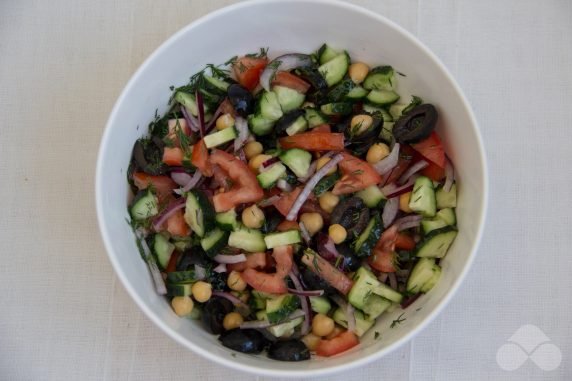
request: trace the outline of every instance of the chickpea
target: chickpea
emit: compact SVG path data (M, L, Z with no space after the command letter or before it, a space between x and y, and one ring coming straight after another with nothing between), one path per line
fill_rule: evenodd
M373 125L373 120L372 116L365 114L358 114L351 119L350 126L351 131L356 135L360 135L369 129Z
M256 205L252 205L252 206L245 208L242 213L242 221L245 226L249 228L257 229L263 226L265 220L265 216L263 211Z
M318 213L303 213L300 217L300 222L302 222L310 235L312 236L322 229L324 224L322 216Z
M321 339L321 337L317 336L312 333L310 333L306 335L301 339L306 346L309 350L314 351Z
M203 281L199 281L195 283L194 283L191 289L194 299L198 302L203 303L209 300L212 295L212 288L211 284Z
M376 143L370 147L367 153L366 158L367 162L371 164L374 164L380 161L389 155L390 151L389 147L386 144L382 143Z
M231 312L226 315L223 320L223 326L225 330L230 330L236 328L238 328L243 322L244 321L242 316L237 312Z
M363 82L369 72L369 66L364 63L360 62L356 62L356 63L351 64L349 68L349 75L353 82L357 84L359 84Z
M339 201L339 197L328 191L321 195L318 199L320 207L325 211L329 213L331 213L338 204L340 200Z
M345 331L345 329L337 325L336 325L332 332L328 335L325 338L325 339L330 340L336 337L340 334Z
M264 154L259 154L252 158L249 162L249 167L253 170L257 172L258 172L259 168L262 164L263 163L272 157L272 156Z
M263 151L263 147L261 143L256 141L252 141L247 143L244 147L244 152L247 159L249 160L262 153Z
M181 317L188 316L193 310L194 304L192 300L189 296L176 296L171 300L171 305L174 311L177 315Z
M317 170L321 169L322 167L328 163L331 159L332 158L326 157L322 157L318 159L317 164ZM335 173L336 173L337 169L337 165L336 165L329 170L326 175L331 175Z
M230 289L236 291L243 291L247 288L247 284L243 279L240 272L235 271L231 271L227 279L227 284Z
M329 317L323 314L318 314L313 317L312 323L312 333L317 336L326 336L330 334L334 330L335 324L333 320Z
M411 197L412 192L408 192L399 196L399 207L403 212L410 213L412 212L412 210L409 206L409 204Z
M216 129L219 130L223 130L230 127L233 127L235 123L235 119L234 118L231 114L227 113L222 115L216 120Z
M331 237L335 244L339 244L343 242L344 242L347 237L347 232L345 228L341 225L339 224L334 224L329 227L328 232L330 237Z

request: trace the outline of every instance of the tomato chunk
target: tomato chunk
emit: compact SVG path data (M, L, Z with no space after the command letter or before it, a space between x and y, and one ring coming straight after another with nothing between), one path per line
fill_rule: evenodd
M329 284L345 295L349 292L353 284L352 280L347 277L344 273L340 271L327 261L327 260L316 254L308 253L304 253L301 260L310 270L325 280Z
M162 160L164 163L170 166L182 166L182 163L184 159L184 153L182 149L178 147L165 147L164 150Z
M444 168L440 167L432 162L429 162L429 165L421 171L421 174L435 181L440 181L444 179L445 177L445 172Z
M297 198L302 191L302 187L297 187L289 193L283 193L278 200L273 203L274 207L284 216L286 217L294 204Z
M310 151L328 151L332 150L336 151L340 151L344 149L344 133L317 132L311 131L310 132L302 133L291 136L287 136L279 139L280 146L285 149L296 148L304 149Z
M379 184L382 180L381 176L376 171L370 164L345 152L342 154L344 158L338 165L342 173L342 177L335 185L332 191L333 194L338 195L350 194L364 189L371 185Z
M247 164L230 154L220 150L214 150L210 156L210 161L211 165L217 165L228 174L233 183L231 187L228 191L214 195L213 198L214 207L217 212L224 212L229 210L242 203L250 203L259 201L264 197L264 193L255 176L249 168Z
M248 267L242 274L242 278L253 288L259 291L278 294L286 293L288 289L286 283L285 278L291 270L293 265L293 249L291 245L274 247L272 255L276 262L276 273L271 274L258 271Z
M268 62L268 58L261 58L244 56L237 59L233 64L233 69L239 84L251 91L255 89L259 82L260 77Z
M180 210L178 210L172 215L167 219L167 230L171 235L176 236L182 237L190 235L190 230L184 218L184 212L181 208Z
M445 166L445 152L441 141L439 137L434 130L429 137L418 143L412 144L411 143L411 147L420 154L426 159L432 162L442 168L446 167Z
M313 128L309 131L310 133L315 132L325 132L329 133L331 132L331 128L329 124L322 124Z
M278 225L277 224L276 230L281 232L291 230L300 230L299 224L295 221L291 221L285 220Z
M191 163L197 168L198 168L203 175L209 177L213 175L212 167L209 161L209 155L208 150L205 143L204 144L204 139L202 139L194 145L191 157Z
M266 267L267 263L266 256L266 252L260 252L254 253L246 254L246 261L244 262L233 264L227 264L227 271L243 271L247 269L262 269Z
M290 88L300 93L306 93L310 87L310 84L295 75L285 71L280 71L276 73L276 74L272 82L272 85L282 86Z
M396 263L396 254L395 252L396 242L398 238L398 227L395 224L383 232L371 255L368 259L368 262L373 269L384 272L397 272Z
M359 341L358 337L352 332L346 331L333 338L329 340L325 339L321 339L318 343L316 350L317 355L329 357L346 351L358 345Z
M409 235L405 233L398 233L397 237L396 238L395 246L397 249L408 250L412 250L414 249L416 245L414 239Z
M168 176L155 176L147 174L143 172L135 172L132 177L136 187L141 190L146 189L150 186L155 190L160 201L165 201L172 197L173 190L177 188L177 184Z

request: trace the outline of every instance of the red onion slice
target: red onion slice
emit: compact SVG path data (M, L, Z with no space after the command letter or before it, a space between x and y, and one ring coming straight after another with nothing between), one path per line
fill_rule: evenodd
M294 221L300 209L309 196L312 191L319 181L327 174L329 170L337 165L344 157L340 154L336 154L333 158L326 163L320 170L318 170L306 184L303 190L297 198L294 204L288 214L286 219L290 221Z
M272 157L268 159L261 164L261 168L262 170L266 170L270 168L269 167L276 163L280 161L281 160L277 157Z
M413 189L414 181L415 180L409 179L409 181L405 184L401 186L397 186L393 183L387 185L382 188L381 189L382 193L389 199L393 198L410 191Z
M143 235L140 230L134 230L135 235L140 247L143 251L147 265L151 274L152 278L156 291L160 295L166 295L167 291L162 275L158 267Z
M199 130L199 125L198 121L195 117L190 114L184 106L181 106L181 111L190 129L194 132L198 132Z
M398 285L395 273L391 272L392 273L388 273L389 285L389 286L395 290L397 290Z
M451 162L448 158L446 158L445 173L446 178L444 184L443 189L446 193L450 191L452 186L455 179L455 177L454 168Z
M235 129L237 130L238 134L237 138L235 138L234 143L234 151L237 152L243 147L247 140L249 136L249 132L248 125L247 121L241 117L237 117L235 121Z
M181 188L174 191L176 193L180 195L181 195L189 191L195 187L199 182L202 178L202 173L198 170L197 170L185 185Z
M288 288L288 292L295 295L308 297L311 296L321 296L324 294L324 290L306 290L300 291L296 289L294 289Z
M279 195L275 195L265 199L261 200L258 204L258 206L263 207L267 207L271 205L274 205L272 204L280 199L280 197Z
M426 160L421 160L416 163L407 169L407 171L401 176L397 182L400 186L404 184L415 174L421 170L427 167L429 164Z
M347 320L348 325L347 329L351 332L355 332L356 328L356 321L354 311L355 313L354 307L349 303L347 303L345 312Z
M310 234L309 233L303 222L299 222L300 232L303 239L306 244L309 245L311 240Z
M399 208L399 199L397 198L392 198L388 199L385 205L382 213L382 217L384 228L385 228L389 227L397 215Z
M396 220L394 224L398 226L398 230L401 231L411 228L419 226L423 217L419 215L409 215Z
M222 101L221 103L215 112L212 117L206 125L205 128L205 133L208 134L212 129L215 125L218 118L222 113L222 103L223 105Z
M245 311L246 315L250 314L250 309L247 304L246 304L242 301L233 295L227 292L218 291L214 291L213 290L212 295L224 298L230 301L236 306L242 309L241 314Z
M403 300L401 304L401 307L404 309L411 305L414 302L423 294L419 293Z
M267 65L260 77L260 84L266 91L270 91L270 85L277 71L288 71L297 68L311 66L313 61L309 55L296 53L282 55L276 58Z
M298 295L300 300L302 309L304 313L305 318L302 325L301 332L302 335L306 335L310 329L311 317L311 313L307 297ZM294 284L296 290L300 292L304 291L301 283L298 277L292 271L288 274Z
M245 254L229 255L218 254L214 256L213 260L217 262L217 263L226 264L234 264L244 262L246 261L246 257Z
M328 261L332 261L341 255L338 251L332 238L327 234L323 233L319 233L317 237L317 248L318 254Z
M227 267L225 263L220 263L212 270L217 273L222 273L227 272Z
M191 179L193 177L189 174L185 172L179 171L172 171L171 173L171 177L178 185L182 186L186 185Z
M399 157L400 145L399 143L395 143L389 155L377 163L373 165L374 169L382 176L384 176L390 172L398 163Z
M198 116L199 128L201 139L202 137L203 139L206 134L205 124L204 105L202 93L200 91L196 91L195 96L196 96L196 100L198 111Z
M381 283L385 283L386 282L388 277L388 273L383 272L382 271L378 277L378 279Z
M155 231L159 231L161 227L173 214L179 210L184 208L186 200L183 198L179 198L169 204L169 206L158 215L153 221L152 225Z
M291 314L283 321L278 322L274 323L271 323L267 320L261 320L247 321L242 323L239 327L241 329L262 329L267 328L281 324L289 322L305 315L302 310L296 310Z
M288 193L292 191L293 189L292 185L291 185L284 179L279 179L277 182L276 186L281 190Z
M203 267L197 264L195 264L194 267L195 272L195 276L197 280L202 280L206 278L206 269Z

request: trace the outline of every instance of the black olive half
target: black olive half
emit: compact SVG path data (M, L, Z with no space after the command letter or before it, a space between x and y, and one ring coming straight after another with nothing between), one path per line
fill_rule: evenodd
M286 134L286 129L292 125L299 117L305 115L305 110L298 109L289 112L282 116L276 123L274 127L274 131L279 135Z
M438 116L436 108L430 104L423 104L415 107L405 115L398 119L393 128L393 134L397 142L402 143L416 143L428 137L434 129L437 122Z
M220 335L219 340L225 347L244 353L256 354L262 352L268 342L264 336L259 332L253 329L241 329L237 328L225 332Z
M311 290L324 290L324 294L334 294L338 291L331 286L322 278L316 274L312 271L305 267L301 271L301 279L306 289Z
M151 175L159 175L166 172L167 168L162 162L164 143L158 137L154 137L151 139L140 139L136 141L133 147L132 158L135 167Z
M372 125L366 131L358 131L357 127L352 130L349 124L351 123L351 119L347 126L343 131L346 139L346 147L358 156L364 155L374 143L378 141L378 137L383 126L383 120L376 117L372 117L373 119Z
M281 361L301 361L310 359L310 351L302 341L297 339L289 339L291 340L279 341L272 343L268 350L268 356L269 358Z
M331 224L340 224L346 229L349 237L358 236L368 224L370 216L369 210L363 201L363 200L357 197L351 197L339 203L334 209L331 215Z
M340 266L342 270L346 272L350 272L357 271L361 266L361 259L356 256L354 252L348 244L344 243L335 246L337 250L339 254L344 258Z
M229 300L219 297L214 297L209 300L205 305L203 309L201 318L204 325L208 332L215 334L219 334L224 331L223 324L224 317L233 310L233 304Z
M238 84L231 84L227 90L228 97L236 112L243 117L245 117L253 112L254 108L254 98L249 90Z

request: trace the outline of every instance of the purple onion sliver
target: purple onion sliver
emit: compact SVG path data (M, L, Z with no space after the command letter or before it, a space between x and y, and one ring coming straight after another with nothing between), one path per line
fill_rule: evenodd
M197 106L198 110L198 115L199 129L201 138L202 138L206 135L205 126L204 104L203 99L202 93L200 91L196 91L195 95L196 97Z
M382 193L389 199L396 197L400 195L408 192L413 189L414 181L411 180L413 179L409 179L404 185L398 186L396 184L392 183L387 185L382 188L381 189Z
M220 263L212 270L217 273L222 273L227 272L227 268L226 264L222 263Z
M218 254L212 259L218 263L225 264L234 264L244 262L246 261L246 257L245 254L229 255Z
M341 255L336 248L332 238L327 234L323 233L319 233L317 237L317 250L319 255L328 261L332 261Z
M237 117L235 121L235 127L238 133L237 137L234 141L234 151L236 152L240 150L244 145L248 139L249 135L250 135L247 121L241 117Z
M355 311L353 307L350 303L347 303L345 311L347 321L348 325L348 331L353 332L355 332L356 326L356 321L354 313Z
M299 222L300 232L303 239L306 244L309 245L311 240L311 238L308 231L303 222Z
M391 198L387 200L387 201L383 209L382 216L383 224L385 228L389 227L396 217L399 210L399 198Z
M445 181L443 188L444 192L448 192L450 191L452 186L455 179L454 167L448 158L446 158L445 173L446 178Z
M419 293L402 300L401 307L404 309L411 305L414 302L423 294Z
M262 207L266 207L272 205L272 204L280 199L280 196L276 195L275 195L265 199L261 200L258 204L258 206Z
M413 228L419 227L421 222L422 221L410 221L408 222L407 222L399 224L398 230L401 231Z
M192 177L189 180L182 188L175 190L175 193L181 195L186 192L190 191L192 189L196 186L197 186L201 179L203 178L201 172L198 170L196 170Z
M222 113L222 109L221 107L223 103L222 101L221 103L215 112L212 117L206 125L205 128L205 133L209 133L215 125L218 118Z
M426 160L421 160L416 163L407 169L407 171L401 176L397 182L401 185L405 184L412 176L421 170L427 167L429 164Z
M308 290L300 291L296 289L294 289L288 288L288 292L295 295L302 296L307 296L305 297L314 296L321 296L324 294L324 290Z
M171 177L178 185L183 186L184 186L191 180L192 176L189 174L185 172L176 171L172 171L171 173Z
M389 285L392 289L397 290L398 285L395 273L391 272L392 273L388 273Z
M306 335L310 331L311 313L307 297L303 296L298 296L300 300L302 309L304 312L305 318L301 330L301 335ZM292 270L289 274L289 276L294 284L295 288L300 292L304 291L300 281L297 275L296 276Z
M136 238L139 242L145 256L148 267L151 274L152 278L156 291L160 295L167 295L167 290L161 273L148 246L143 234L139 229L133 231L135 232Z
M247 304L246 304L239 299L233 295L227 292L217 291L213 291L211 295L216 296L224 298L230 301L235 305L242 308L246 311L250 312L250 309Z
M381 272L379 276L378 275L378 279L381 283L385 283L386 282L388 277L388 273L384 272Z
M184 208L186 200L183 198L179 198L169 204L169 206L164 210L154 219L152 224L155 231L159 231L161 227L167 220L170 217L179 210Z
M198 120L191 115L184 106L181 105L181 111L191 131L195 132L199 132Z
M280 161L281 160L277 157L270 157L272 158L268 159L261 164L261 166L265 169L266 169L272 165Z
M382 176L384 176L390 172L398 163L399 158L400 144L396 142L389 155L377 163L373 165L374 169Z
M202 280L206 278L206 269L203 267L197 264L195 264L194 267L195 272L195 276L197 280Z

